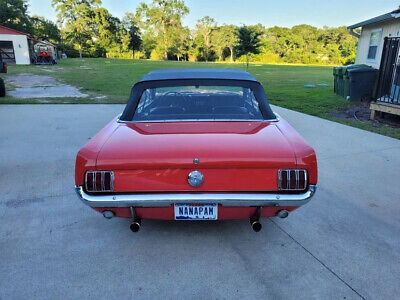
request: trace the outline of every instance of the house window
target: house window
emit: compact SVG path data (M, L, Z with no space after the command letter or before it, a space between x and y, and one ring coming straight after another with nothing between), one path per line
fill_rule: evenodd
M377 52L381 37L382 31L382 29L377 29L379 30L374 30L371 32L369 46L367 59L370 60L375 60L377 55Z

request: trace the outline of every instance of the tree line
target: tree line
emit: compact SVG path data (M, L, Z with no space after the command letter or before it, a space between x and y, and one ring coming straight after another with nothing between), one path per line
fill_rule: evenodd
M213 18L206 16L198 20L194 29L183 25L182 18L189 14L189 9L182 0L153 0L149 3L140 3L135 12L127 12L122 19L116 17L103 7L101 0L52 0L52 5L57 13L57 24L40 16L29 16L27 0L0 0L0 24L12 28L28 33L38 39L44 39L56 44L70 57L93 57L162 59L167 60L190 61L229 61L271 63L334 64L348 64L354 62L356 51L357 39L349 34L345 26L333 28L329 27L319 28L308 25L298 25L290 28L275 26L268 29L261 24L239 26L228 24L219 24Z

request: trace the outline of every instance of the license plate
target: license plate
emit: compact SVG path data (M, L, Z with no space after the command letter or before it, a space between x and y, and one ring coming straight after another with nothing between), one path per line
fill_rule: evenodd
M174 208L175 220L217 220L218 212L218 207L216 203L208 204L187 204L175 203Z

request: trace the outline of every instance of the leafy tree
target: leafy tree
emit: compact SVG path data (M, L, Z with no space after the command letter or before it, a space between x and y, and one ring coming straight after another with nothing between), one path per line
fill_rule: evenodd
M212 39L214 46L214 48L218 56L219 60L222 60L224 51L228 48L230 53L230 62L233 63L233 56L234 48L238 45L237 27L233 25L224 25L217 28L213 31L212 35Z
M261 45L260 37L262 34L262 32L256 28L251 28L253 27L242 25L244 26L239 27L238 30L238 44L237 48L239 52L246 55L246 70L248 70L249 62L249 54L251 53L255 54L259 53Z
M150 58L151 56L152 51L156 48L157 44L157 39L155 35L151 32L147 31L143 33L142 32L141 38L142 36L142 48L146 58Z
M93 8L93 13L92 20L90 20L90 24L92 29L92 34L93 46L95 49L95 51L105 57L107 52L112 49L116 47L121 43L121 39L124 32L122 25L119 19L111 15L107 9L101 7Z
M188 56L188 60L191 61L197 61L201 60L203 48L202 47L203 41L200 36L199 37L196 33L196 30L192 29L191 31L190 29L190 36L191 36L189 45Z
M135 52L136 50L140 50L141 44L142 46L142 41L140 33L139 28L134 22L131 22L128 33L129 33L130 39L130 41L129 46L132 51L133 55L133 59L135 56Z
M192 41L191 42L190 29L187 27L182 27L181 29L177 30L177 35L175 38L175 51L174 51L178 61L180 61L182 57L185 60L187 60L189 55L189 51Z
M92 36L94 36L93 31L93 26L94 10L100 6L102 0L52 0L52 6L56 8L59 22L65 26L65 35L68 40L78 46L80 59L82 57L82 50L93 44Z
M133 56L133 60L135 57L135 51L138 51L142 45L142 40L139 28L136 21L136 17L131 13L126 13L124 18L123 21L124 27L128 34L128 47L132 52Z
M17 30L24 32L29 34L32 33L32 28L30 19L27 13L28 5L26 0L0 0L0 25L1 25Z
M141 3L134 14L128 12L122 21L110 14L106 9L101 7L101 0L51 0L57 12L62 35L66 48L76 55L74 48L79 50L80 58L83 50L85 55L129 58L140 50L146 58L160 59L195 60L211 61L217 57L221 61L229 56L232 63L235 53L240 59L245 59L247 69L250 58L255 61L270 63L280 62L314 64L345 64L353 62L356 54L357 39L349 34L346 27L330 28L331 27L318 28L304 24L288 28L275 26L266 30L262 24L237 27L233 25L225 25L217 27L215 20L207 16L199 20L195 28L191 30L182 25L182 19L189 11L183 0L152 0L149 4ZM27 14L27 4L25 0L0 0L0 24L26 32L40 39L45 39L58 43L60 33L54 23L37 16L30 18Z
M339 27L335 28L324 27L319 37L319 42L323 44L323 48L325 49L325 53L329 56L329 60L336 63L342 63L346 64L353 63L355 59L356 54L357 42L357 38L349 34L348 29L344 26Z
M185 5L183 0L153 0L150 5L143 3L140 4L136 12L136 14L141 21L142 28L147 31L152 31L155 33L157 40L158 48L162 49L164 61L168 59L168 51L173 45L173 37L177 28L182 28L181 23L181 18L189 13L189 9Z
M267 31L267 44L266 42L267 48L268 48L273 52L278 54L281 58L285 57L288 53L289 50L292 37L291 30L288 28L281 27L275 26L276 27L269 28Z
M301 63L308 64L312 63L335 64L350 63L354 61L356 50L357 39L350 35L346 27L331 28L325 27L321 29L308 25L296 25L291 28L274 27L267 30L265 42L264 53L271 53L278 54L280 61L292 63Z
M56 44L60 43L61 39L61 34L59 29L55 23L49 20L48 20L41 16L34 15L31 19L32 27L32 34L35 38L49 41L55 44Z
M197 31L197 35L202 37L203 41L203 45L205 61L209 61L212 46L211 35L216 26L216 23L214 19L208 16L204 16L206 17L201 18L196 25Z

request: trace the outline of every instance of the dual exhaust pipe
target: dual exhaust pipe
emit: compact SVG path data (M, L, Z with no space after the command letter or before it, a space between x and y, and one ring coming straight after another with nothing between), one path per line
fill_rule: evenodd
M250 218L250 224L254 232L259 232L262 228L262 224L260 223L261 211L261 207L257 207L256 211L253 217ZM137 216L134 208L130 206L130 210L132 219L130 226L130 230L135 233L139 231L141 227L141 219ZM281 217L279 218L284 218L288 217L289 213L287 210L281 210L277 212L276 216ZM110 219L115 216L114 212L110 211L103 211L103 216L108 219Z
M134 207L130 207L131 216L132 218L132 223L131 221L130 227L131 231L135 233L139 231L141 227L141 220L136 214Z
M258 232L261 231L262 227L262 225L259 220L260 220L261 215L262 207L257 207L256 210L255 214L250 218L250 224L254 232Z
M135 233L139 231L141 227L141 220L137 218L137 219L132 221L130 225L130 230Z
M261 211L261 207L257 207L256 213L255 213L253 217L250 218L250 224L254 232L258 232L261 231L262 227L262 224L260 223ZM277 216L280 218L284 218L288 217L289 213L289 211L285 210L279 210L276 215Z
M138 217L137 216L133 207L130 207L131 217L132 215L132 220L130 226L130 230L133 232L137 232L140 230L141 226L141 219ZM116 214L112 211L107 210L102 212L103 216L107 219L110 219L114 217L115 215Z
M250 218L250 224L254 232L258 232L261 231L262 227L262 224L258 221L260 220L251 220Z

